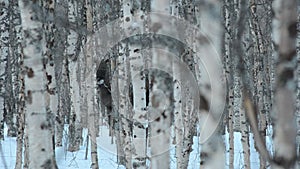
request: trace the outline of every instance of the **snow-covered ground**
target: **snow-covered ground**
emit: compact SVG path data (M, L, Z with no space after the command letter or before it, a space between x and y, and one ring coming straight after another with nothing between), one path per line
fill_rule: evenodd
M56 154L56 159L59 169L89 169L91 164L90 149L89 150L87 159L85 159L86 149L86 140L87 130L84 130L83 135L83 144L78 152L68 152L66 148L67 148L67 137L64 138L65 145L61 147L56 148L55 152ZM125 169L125 167L117 164L116 148L116 144L111 144L111 138L108 133L109 131L107 127L104 126L100 128L100 136L97 140L98 146L98 155L99 165L100 169ZM5 137L4 141L1 141L0 148L0 169L14 169L16 158L16 138ZM243 164L242 145L240 141L241 137L241 133L235 132L234 136L235 154L235 169L243 169ZM200 163L200 150L201 146L199 145L198 138L194 137L193 151L191 152L188 169L199 169ZM254 135L250 134L250 153L251 169L255 169L259 168L259 156L257 152L254 147L253 136ZM170 149L170 159L171 169L176 168L175 150L175 146L173 144ZM226 148L226 156L227 160L226 165L226 169L229 169L228 159L229 155L229 144L228 139L229 135L227 132L224 136ZM272 151L272 144L270 136L267 136L266 140L268 149ZM64 134L67 136L67 126ZM5 136L7 133L7 128L5 128ZM269 128L268 131L273 132Z

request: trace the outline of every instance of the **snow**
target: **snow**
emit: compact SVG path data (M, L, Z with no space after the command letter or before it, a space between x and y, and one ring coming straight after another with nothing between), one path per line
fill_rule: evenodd
M59 169L86 169L90 168L91 161L90 152L90 147L89 148L87 159L85 159L86 148L87 140L87 131L85 128L83 131L83 137L84 139L79 151L75 152L67 152L67 131L68 133L67 126L65 126L64 141L65 144L61 147L56 148L55 152L56 154L56 161ZM111 137L109 137L109 128L103 125L100 129L100 133L97 139L98 159L100 169L125 169L125 167L117 164L116 145L111 143ZM4 141L1 141L0 154L0 169L13 169L15 165L16 159L16 138L6 137L5 138ZM241 137L241 133L235 131L234 135L235 139L234 138L235 152L234 169L239 169L243 168L243 164L242 145L240 141ZM194 137L193 150L190 155L188 169L200 169L200 147L198 137ZM259 155L254 146L253 134L252 136L251 132L249 136L250 142L250 155L251 169L255 169L259 168ZM229 169L229 133L227 133L223 136L226 150L226 169ZM170 149L170 163L171 169L176 168L175 145L172 145ZM267 135L266 140L267 147L272 153L272 140L271 136L272 132L272 128L270 126L267 131ZM5 136L7 135L7 128L5 125ZM90 145L90 140L89 142L89 147Z
M56 161L59 169L77 169L75 168L83 169L89 169L91 164L90 147L89 147L88 155L87 160L85 160L87 131L86 128L83 132L83 145L81 146L79 151L75 152L71 152L67 151L67 143L61 147L56 148L55 152L56 157ZM99 169L125 169L125 167L117 164L116 148L115 144L110 144L112 138L108 136L108 128L104 126L100 130L100 136L97 140L98 146L98 151ZM2 152L0 151L0 169L13 169L15 165L16 159L16 138L9 137L5 137L3 141L1 141ZM67 127L66 125L64 136L67 136ZM5 136L7 135L7 127L5 127ZM65 137L63 141L67 141L67 137ZM88 145L90 146L90 140Z

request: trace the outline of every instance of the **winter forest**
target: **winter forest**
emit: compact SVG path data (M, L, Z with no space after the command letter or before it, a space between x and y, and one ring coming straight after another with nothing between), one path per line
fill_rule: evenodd
M147 169L300 169L300 0L0 0L0 169Z

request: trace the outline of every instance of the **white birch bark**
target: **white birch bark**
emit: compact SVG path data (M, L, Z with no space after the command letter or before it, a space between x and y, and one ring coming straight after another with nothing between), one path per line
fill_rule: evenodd
M181 97L182 93L181 91L183 90L181 85L180 85L182 73L181 75L181 70L173 61L172 66L173 78L174 86L173 90L174 98L173 105L174 103L174 137L173 144L177 145L176 146L175 154L176 160L176 168L181 168L185 165L184 162L182 150L183 150L183 133L184 133L182 104ZM179 17L179 6L181 6L181 2L173 1L171 1L170 4L170 12L172 16Z
M29 148L28 141L28 137L26 129L25 128L24 135L24 160L23 167L24 169L28 169L29 167ZM26 125L25 126L26 128Z
M114 76L117 78L119 97L118 104L118 108L121 119L120 122L120 128L121 146L122 152L124 156L120 158L124 158L126 168L131 169L132 167L132 135L132 131L130 127L131 123L132 116L131 109L132 107L128 93L129 93L129 80L130 76L129 75L130 71L129 69L130 63L128 59L126 57L126 43L121 43L119 49L120 55L118 58L118 73Z
M9 76L10 76L7 81L9 85L8 96L9 96L10 106L11 112L9 117L12 119L12 126L8 133L8 135L15 136L17 136L18 120L18 108L19 106L17 98L18 98L19 90L20 82L19 84L18 77L20 72L19 65L19 58L21 54L21 43L22 39L21 34L21 23L20 12L17 1L10 0L9 4L10 18L10 24L9 35L10 39L9 46L10 59L7 59L11 61L9 66L6 67L10 69L11 70L7 70Z
M243 166L245 169L249 169L251 168L250 163L250 152L249 135L249 128L246 120L246 116L244 108L242 106L243 101L243 97L241 97L240 110L240 117L241 125L240 123L241 129L241 141L243 149L243 154L244 162ZM242 90L240 90L241 95L242 94Z
M65 93L68 88L66 88L68 82L67 77L68 72L67 69L67 63L66 65L67 59L63 59L62 61L61 70L60 69L61 72L59 76L56 77L60 77L57 80L59 85L57 86L58 96L58 111L56 115L55 128L55 141L56 147L64 145L63 144L63 134L65 122L66 114L67 104L66 100L67 98Z
M65 116L66 112L65 110L69 105L70 104L64 101L69 97L65 97L64 92L69 89L68 88L65 82L66 77L65 66L66 57L65 56L65 50L67 46L66 44L67 42L67 33L66 28L61 25L67 23L66 21L68 18L68 2L66 1L56 1L54 4L54 20L56 28L56 30L54 34L54 53L53 57L54 61L55 68L54 66L55 76L56 86L55 88L57 93L56 94L58 99L57 106L57 110L55 120L55 142L56 146L62 146L63 133L65 121Z
M19 77L20 83L20 88L18 100L20 104L19 107L18 112L19 110L18 123L18 130L17 143L16 158L16 162L15 169L17 169L22 168L23 162L23 152L25 145L24 146L25 139L24 134L25 136L25 129L24 131L25 125L25 98L24 79L24 75L20 74ZM22 56L19 60L23 62L24 58ZM24 68L22 63L21 66L21 70L25 69Z
M51 123L47 117L46 106L50 101L45 89L46 83L45 71L43 67L43 50L45 43L45 39L43 33L42 23L39 16L41 15L42 6L40 1L29 2L20 0L19 3L21 12L22 24L24 32L24 60L24 66L26 70L25 82L26 104L26 115L28 143L28 153L29 161L28 168L32 168L41 169L46 167L55 169L57 167L55 162L52 137L51 132ZM40 9L40 11L33 10L35 9Z
M79 85L77 77L78 67L77 68L78 63L74 61L70 61L68 67L69 65L70 81L70 85L71 105L71 117L70 121L72 121L70 125L72 132L73 132L71 136L69 147L69 151L78 151L81 143L82 143L82 125L81 121L80 102Z
M169 153L170 145L171 113L168 107L170 106L171 102L169 98L171 90L174 89L169 88L166 80L164 74L162 74L161 70L156 70L159 72L153 72L154 77L153 81L152 91L150 94L150 102L153 109L149 111L150 119L153 120L150 125L151 129L151 136L150 140L151 150L151 168L155 169L162 168L170 169ZM166 52L157 50L155 47L152 51L152 66L155 67L158 65L164 64L164 68L172 70L172 62ZM170 12L169 8L170 4L169 0L153 0L151 4L151 12L155 12L162 14L169 15ZM171 27L161 27L163 20L157 16L150 17L151 23L150 27L156 34L164 34L166 31L170 31ZM154 46L157 44L153 44Z
M70 124L69 128L70 134L69 138L70 142L68 149L70 151L78 151L81 143L82 141L82 129L81 118L79 94L79 80L77 74L78 69L77 66L78 66L77 61L78 61L80 56L77 51L81 48L78 44L81 39L79 39L78 33L71 29L68 36L67 41L68 45L67 49L68 63L68 67L70 87L71 110L70 115ZM84 16L79 14L81 9L77 6L82 4L81 3L73 1L69 1L69 8L68 15L69 23L74 24L77 22L80 22L79 18Z
M225 56L224 57L225 71L227 82L227 89L228 105L227 107L228 111L227 128L229 135L229 164L229 168L234 168L234 138L233 121L233 117L234 113L233 109L234 105L233 98L234 98L233 91L233 65L231 61L232 61L232 45L231 41L233 29L232 31L232 21L234 16L232 16L233 4L232 6L233 1L225 0L223 1L224 5L223 10L224 23L225 27L224 38L224 52Z
M221 22L221 7L219 1L213 1L207 0L197 6L198 10L197 9L199 20L201 21L200 26L200 31L207 37L202 37L198 39L195 44L195 48L201 55L201 60L207 61L204 66L198 62L200 71L202 75L200 79L197 79L201 82L200 91L203 96L207 101L211 101L213 99L210 105L210 110L204 110L201 112L200 123L201 127L200 136L200 142L204 144L201 146L200 163L200 168L224 168L225 161L224 152L224 146L221 137L216 130L223 110L219 110L223 106L224 100L224 89L222 85L224 83L222 77L219 76L222 74L220 65L214 65L218 63L217 58L219 58L218 54L222 53L221 52L222 35ZM211 51L208 45L213 45L217 51ZM206 57L212 58L208 60L202 58ZM207 73L204 72L209 72L209 76ZM213 69L216 67L218 69ZM212 89L214 90L207 90Z
M0 19L0 27L1 39L0 43L1 47L0 52L0 96L0 139L3 139L4 137L4 101L5 95L4 97L5 91L5 85L4 87L5 80L4 73L5 75L6 61L7 63L6 58L8 55L9 32L9 22L8 7L9 3L8 0L2 0L1 2L2 4L0 10L1 14Z
M267 126L266 122L267 122L265 107L265 99L264 97L265 93L263 89L263 85L266 80L263 75L264 73L264 69L263 60L266 58L262 58L267 55L265 47L266 46L263 41L263 37L261 27L258 18L257 4L257 0L253 0L249 3L251 4L250 12L251 16L250 21L250 27L254 42L255 42L254 55L254 70L253 68L254 74L254 81L256 92L257 93L253 95L255 99L259 110L258 109L259 115L258 113L259 119L259 128L262 139L265 143L266 130ZM261 156L260 157L260 168L263 169L266 167L266 163L265 159Z
M97 141L97 137L99 130L99 120L97 115L97 111L95 109L96 102L95 98L96 92L96 67L95 60L94 58L97 52L93 51L85 51L86 65L85 69L86 69L85 75L86 79L86 90L87 97L86 95L87 100L88 126L89 133L91 140L91 156L92 160L91 168L94 169L98 169L99 167L98 162ZM85 4L87 8L86 12L87 22L87 29L88 33L93 31L93 27L92 20L93 22L92 13L92 7L89 0L85 0Z
M94 119L96 118L96 112L94 108L95 104L95 98L96 78L96 74L95 70L96 70L92 55L94 54L88 51L87 51L86 55L87 63L88 67L86 67L87 70L85 75L86 77L87 96L87 100L88 106L87 105L88 119L88 125L89 133L91 140L91 155L92 161L91 168L95 169L99 168L98 164L97 149L97 133L98 129L96 129L96 123L98 123L98 119Z
M17 125L18 127L16 156L16 160L15 169L17 169L22 168L23 162L24 153L23 152L25 146L24 144L25 136L24 138L25 132L25 89L24 74L20 73L24 71L24 60L21 42L22 44L23 37L21 25L21 19L19 6L18 1L14 1L14 15L15 21L13 22L18 24L14 26L14 30L16 34L16 44L15 49L17 60L17 64L14 66L18 66L15 73L16 73L16 77L17 79L15 83L18 89L15 91L17 95L16 96L17 101L16 102L18 114L17 117Z
M141 46L128 43L128 52L129 56L127 56L130 60L130 70L131 78L133 89L133 114L132 121L133 125L132 142L132 156L131 154L132 162L132 168L139 169L146 168L146 154L147 150L146 135L146 129L148 126L147 122L146 109L146 103L145 82L145 75L141 72L144 68L143 63L143 59L140 53L135 51L141 51ZM130 13L133 7L132 2L128 1L123 1L124 7L123 5L124 21L123 26L125 33L129 33L132 28L132 24L139 25L136 29L143 30L142 23L133 16L138 14L139 10L132 14Z
M183 90L182 87L179 82L181 82L181 72L180 68L176 67L176 64L173 63L173 75L175 83L174 86L174 120L175 118L174 125L175 135L176 155L176 164L178 169L182 167L182 166L186 166L186 164L184 164L184 158L182 150L183 150L183 132L184 134L183 117L182 104L181 97L182 93L181 91Z
M2 40L3 40L2 44L3 48L2 51L5 58L5 71L3 75L5 80L3 81L4 89L3 93L4 99L4 109L6 113L5 117L5 121L8 127L8 134L6 135L10 136L15 137L17 133L16 120L16 110L14 86L14 68L15 68L13 64L15 60L14 49L16 48L14 47L15 41L15 34L13 31L13 26L15 26L14 19L13 20L14 14L14 13L9 11L13 11L13 2L10 1L8 2L3 1L3 6L1 10L3 11L2 26L1 24L3 36Z
M177 162L177 168L187 168L188 166L190 154L192 150L193 138L196 134L196 128L198 117L198 113L193 109L195 109L194 105L198 105L199 98L195 99L193 96L196 92L192 85L188 84L191 79L187 80L189 81L184 80L185 78L181 77L179 82L184 83L180 85L181 91L181 98L179 102L181 105L181 115L182 121L183 129L182 142L177 144L181 144L181 149L180 158ZM180 54L180 59L187 65L188 71L195 76L198 81L201 77L198 65L200 60L200 59L196 54L195 56L196 47L195 43L196 39L195 34L195 30L186 29L182 32L179 28L183 25L177 25L178 30L173 37L179 38L183 40L184 44L189 44L189 46L186 46L183 53ZM178 13L178 16L185 19L187 22L197 26L201 25L201 21L197 19L197 10L198 10L196 2L187 0L189 1L180 1L176 4L175 9L170 12L173 13ZM200 110L207 105L201 103L202 100L200 98ZM173 67L177 67L181 71L183 71L181 66L175 64ZM173 76L176 76L175 72L173 72ZM188 38L183 38L182 36L186 37ZM185 74L180 76L186 76ZM196 96L201 98L201 96ZM200 85L200 83L197 84Z
M118 164L124 165L126 168L130 169L132 168L131 145L131 141L132 133L130 127L130 119L133 117L130 117L131 114L128 108L131 103L128 98L129 80L128 72L126 68L129 62L126 58L126 43L119 42L117 49L117 56L112 62L114 62L114 69L112 66L112 70L115 70L114 77L112 78L111 91L112 96L120 96L118 97L112 97L112 100L116 108L115 108L121 118L118 121L118 130L116 131L117 139L117 148ZM119 5L120 9L124 9L126 4L123 3L123 0L119 0ZM123 30L122 23L120 29ZM126 20L122 20L123 23Z
M277 78L276 83L274 115L274 143L275 151L273 168L294 168L296 159L296 147L295 143L296 135L295 110L295 90L296 84L294 81L294 73L296 61L296 47L297 25L297 0L277 0L273 2L273 9L275 14L273 20L273 30L275 47L277 47L276 56L278 56L278 62L276 69Z
M45 35L45 47L43 52L44 60L44 65L46 80L46 90L47 92L45 93L48 100L47 101L45 106L46 106L47 119L49 124L49 129L51 133L53 153L54 159L55 157L55 144L54 140L55 136L55 117L57 113L58 104L58 100L56 88L55 68L54 61L55 50L54 49L54 19L53 21L54 15L54 9L55 3L54 1L50 1L48 2L41 2L43 3L44 11L48 16L48 17L43 25L45 32L44 37Z
M133 142L132 159L132 164L133 168L146 168L146 153L147 149L146 138L147 118L145 109L146 107L146 97L144 87L145 89L145 80L144 76L145 75L140 72L140 68L144 66L140 64L143 63L142 59L139 53L135 53L134 51L135 49L139 49L139 46L130 45L129 48L129 58L133 58L130 62L130 72L132 76L133 96L133 133L132 144Z

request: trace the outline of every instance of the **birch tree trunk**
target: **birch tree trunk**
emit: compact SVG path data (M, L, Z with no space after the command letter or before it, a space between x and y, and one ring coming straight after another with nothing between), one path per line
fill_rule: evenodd
M152 108L149 112L150 119L152 120L150 125L151 129L151 136L150 140L151 150L151 168L155 169L162 168L170 169L170 162L169 158L170 154L169 149L170 149L171 119L171 114L172 110L169 108L172 103L170 99L172 95L173 86L172 79L168 80L168 75L164 73L160 69L156 70L153 70L152 74L153 82L150 95L150 104ZM153 45L152 56L152 61L151 66L157 68L163 67L167 70L172 70L172 60L166 51L161 51L156 49L156 44L151 44ZM151 12L157 13L165 15L170 15L170 2L167 0L153 0L151 4ZM161 27L163 20L157 16L153 16L150 18L151 22L150 28L154 33L154 35L164 34L172 29L171 25L168 27ZM162 48L159 45L158 48ZM164 64L164 66L161 65Z
M95 100L96 90L96 67L94 58L97 52L93 51L85 51L86 63L86 70L85 74L86 78L87 96L86 95L88 106L87 104L88 122L88 127L89 133L91 140L91 155L92 161L91 168L94 169L98 169L99 167L98 161L97 142L97 137L99 130L99 121L98 117L97 112L95 109L95 104L96 104ZM87 6L86 15L87 22L86 24L87 32L93 32L93 19L91 1L87 0L85 2L86 8ZM96 47L92 48L95 49Z
M264 44L262 31L261 28L258 18L258 14L257 7L257 3L259 3L255 0L252 0L250 3L251 6L250 11L251 16L250 25L251 32L254 39L253 41L255 42L254 49L254 54L253 56L255 65L254 66L254 73L253 75L256 92L254 96L255 103L257 103L259 115L259 125L258 123L261 136L264 142L265 142L266 130L267 126L266 122L267 122L265 106L265 97L264 83L262 83L267 81L264 77L265 72L264 71L264 62L262 62L266 59L263 57L267 56L266 49L266 45ZM265 159L261 156L260 157L260 168L263 169L266 167L266 163ZM258 8L258 10L260 9L262 8Z
M28 136L26 130L26 125L25 125L24 140L24 160L23 167L24 169L28 169L29 167L29 151ZM24 110L25 113L24 117L26 114L26 113ZM25 119L26 121L26 116Z
M118 103L118 108L121 120L120 121L120 146L122 150L122 154L117 154L121 156L123 155L125 157L120 157L120 159L125 159L124 164L126 168L131 169L132 167L132 130L131 126L132 126L131 122L132 116L132 107L129 96L130 72L130 63L128 58L126 58L127 43L121 43L119 47L120 57L119 55L118 62L118 71L116 76L118 81L117 80L118 88L118 93L119 98Z
M294 72L296 64L296 47L297 25L297 0L276 0L273 4L273 9L275 13L273 20L273 25L274 41L278 58L278 62L276 68L277 79L276 82L274 118L274 142L275 152L273 168L294 168L296 159L296 147L295 143L296 135L295 110L295 90L296 84L294 80Z
M225 0L222 2L224 3L223 12L225 32L224 33L224 49L225 57L224 55L225 65L225 70L227 82L228 96L228 119L227 123L228 123L227 129L229 134L229 168L234 168L234 141L233 118L234 112L233 110L234 106L233 97L234 99L233 88L233 72L234 72L232 60L232 43L231 41L233 33L233 25L232 21L233 21L235 17L233 14L233 1Z
M182 144L183 146L181 151L182 159L181 165L177 166L177 168L187 168L188 166L190 154L192 150L193 141L193 137L196 136L196 128L198 117L197 110L195 111L195 107L198 103L197 104L198 99L194 100L196 99L192 96L196 93L193 88L190 84L181 85L181 104L182 108L183 130L183 139ZM189 46L186 46L184 50L181 54L181 59L187 66L188 70L190 74L195 76L197 80L201 79L200 70L198 65L201 61L200 57L195 54L196 48L196 40L195 31L187 29L183 33L178 31L177 36L184 36L188 38L183 40L184 44L189 44ZM178 7L179 11L178 12L180 17L185 19L185 20L199 28L203 21L199 18L197 18L199 13L199 9L197 5L194 1L186 0L188 1L179 1ZM203 97L200 95L200 109L204 108L206 105L201 103ZM181 77L181 81L186 81L185 78ZM200 80L197 85L201 86ZM179 67L177 64L173 66Z
M95 127L99 127L97 123L98 123L98 119L96 119L96 112L94 108L95 104L94 105L95 101L94 99L96 84L96 74L95 69L96 71L95 65L93 61L93 53L92 53L88 51L86 56L84 57L87 57L87 65L88 65L86 74L87 96L88 108L87 106L88 118L89 126L88 124L89 133L91 140L91 155L92 161L91 168L95 169L99 168L98 164L97 149L97 133L98 129ZM91 23L87 25L91 26ZM90 26L89 29L91 28Z
M130 68L130 72L133 90L133 115L132 120L133 118L132 125L132 149L131 156L132 160L131 164L133 169L139 169L146 168L146 156L147 148L146 137L147 137L146 133L146 129L148 126L147 122L146 107L146 102L145 81L145 75L143 72L144 66L142 57L140 52L141 50L141 45L137 44L133 44L129 42L127 47L129 52L126 52L127 57L129 60ZM132 28L133 23L138 24L138 26L134 29L138 29L143 32L143 25L141 21L134 16L139 15L140 10L138 7L141 4L134 4L138 6L134 6L133 2L123 1L123 14L125 19L123 25L125 33L129 33ZM134 39L137 40L137 38Z
M145 87L145 79L144 74L140 72L140 67L144 67L139 63L142 63L142 59L139 55L139 53L137 53L133 52L137 49L140 49L140 46L136 45L137 46L131 45L129 47L129 57L134 59L130 61L131 68L130 69L132 77L133 95L133 117L134 121L133 122L133 136L132 141L133 145L132 156L132 165L134 169L138 169L146 168L146 154L147 150L146 137L147 137L146 133L146 129L148 124L146 123L147 119L145 108L146 108L146 99L145 90L143 90Z
M1 39L0 43L1 47L0 52L0 97L0 140L4 139L4 116L5 108L4 104L5 100L5 80L4 73L5 75L6 64L7 60L6 59L9 53L8 54L9 36L9 12L8 8L9 4L8 0L4 0L2 1L1 2L1 6L0 11L1 13L0 18L0 22L1 28L0 26Z
M225 161L224 152L224 145L217 126L223 110L219 110L223 105L225 95L223 85L222 87L223 82L221 68L218 62L219 56L217 55L221 53L222 34L221 23L221 9L220 2L207 0L197 5L197 15L200 21L200 30L204 37L196 38L195 49L200 55L200 60L206 61L204 66L198 62L199 72L202 74L200 79L198 79L201 84L200 87L200 92L209 105L200 111L200 141L203 145L201 146L200 163L200 168L224 168ZM216 51L211 50L210 45L213 45Z
M24 56L22 50L22 44L23 37L21 25L21 21L20 10L19 6L18 1L13 2L14 10L14 16L15 22L13 22L18 24L14 26L14 30L16 34L16 42L15 49L17 60L16 66L18 67L15 73L17 74L16 77L18 78L15 83L16 84L18 89L15 91L18 95L16 97L17 101L16 102L18 111L17 120L18 131L17 132L17 141L16 158L16 162L15 169L17 169L22 168L23 162L23 156L24 158L23 152L25 145L24 146L25 124L25 90L24 73L20 73L24 71Z
M12 126L10 130L9 131L8 135L15 136L17 136L18 120L18 108L19 110L18 96L20 88L20 84L18 80L20 73L19 64L19 60L21 53L21 39L22 41L21 32L21 22L19 6L17 1L13 1L11 0L9 4L10 16L10 25L9 36L10 41L9 45L10 57L11 62L9 67L12 69L6 71L11 72L9 76L12 76L8 78L10 82L9 86L10 86L9 92L8 96L10 96L8 100L10 100L10 109L12 110L9 117L11 118Z
M15 26L14 19L13 6L13 2L10 1L5 3L4 1L3 4L3 14L4 16L2 20L3 22L2 30L4 31L3 48L4 56L6 61L3 61L6 63L4 76L5 80L3 84L4 86L4 103L5 117L5 121L8 127L8 136L10 136L15 137L17 133L16 118L17 113L16 110L14 86L14 68L15 68L13 64L15 61L14 49L16 48L14 47L15 41L15 34L13 30L13 26Z
M46 93L46 84L45 69L43 66L43 50L45 43L45 39L43 33L42 20L41 16L42 6L41 1L28 2L20 0L19 2L24 33L24 66L26 70L25 82L26 104L26 114L27 128L28 144L29 168L48 168L55 169L57 168L54 155L52 135L51 132L51 123L46 111L46 105L49 104L49 97Z
M18 101L20 105L19 104L18 117L18 128L17 143L16 158L16 162L15 169L17 169L22 168L23 160L23 151L25 146L24 144L25 136L24 138L25 132L25 92L25 88L24 90L25 84L24 79L24 75L20 74L19 77L20 83L21 83L20 87L19 96L19 100ZM20 62L23 62L24 59L23 56L20 58ZM24 70L24 68L23 64L20 64L21 68L21 70Z
M243 98L244 97L240 96L240 104L239 106L241 126L241 141L243 149L243 156L244 162L243 166L245 169L249 169L251 168L250 163L250 151L249 136L250 130L249 132L249 127L246 120L246 116L244 108L242 107L243 105ZM242 87L240 85L240 95L242 95L242 91L243 91ZM241 82L241 77L239 77L239 78Z
M175 155L176 159L176 167L179 169L184 167L182 166L187 166L186 161L183 155L188 155L188 153L183 153L183 132L184 134L183 117L182 104L182 100L181 95L184 94L180 91L183 91L182 87L180 84L182 77L181 70L173 61L172 65L173 79L174 85L173 92L173 96L174 102L173 100L174 108L174 135L175 138L172 143L176 145ZM170 12L172 16L179 17L179 8L182 4L181 5L181 1L175 1L175 0L170 2Z
M69 89L68 88L65 82L66 76L65 67L65 56L64 52L66 48L67 36L66 28L63 26L68 18L68 2L66 1L56 1L54 4L54 22L56 26L56 30L54 33L54 53L53 57L55 68L54 66L56 85L57 99L58 99L56 116L55 121L55 142L56 146L62 146L63 131L64 129L66 109L69 107L69 102L65 101L69 98L64 96L64 92Z
M69 34L67 38L68 39L67 43L68 45L67 49L68 65L70 88L69 95L70 93L71 109L69 118L69 145L68 150L74 152L72 151L77 151L79 150L80 142L81 135L78 136L77 129L79 127L78 125L80 121L79 120L80 116L78 116L79 110L76 109L76 91L78 91L78 84L75 71L76 71L77 66L76 61L78 58L77 51L80 46L77 46L79 39L78 34L75 30L69 29ZM79 22L79 18L78 20L79 15L78 8L79 2L75 1L69 1L68 4L68 20L69 24L72 24L77 25L76 22Z
M57 83L56 82L55 75L54 54L55 56L54 47L54 43L55 45L54 38L54 31L55 27L54 22L54 13L55 1L43 2L44 12L50 17L46 19L44 24L43 25L44 29L46 30L45 33L45 44L46 46L43 52L44 60L43 67L44 65L46 80L46 96L48 100L47 101L45 106L46 106L47 119L49 124L49 129L51 133L51 134L53 153L54 159L55 157L55 141L54 143L55 137L55 117L57 113L58 104L58 100L56 88Z
M78 99L79 97L79 86L77 77L77 61L80 56L78 51L81 49L80 42L81 41L80 36L83 32L78 33L74 30L70 29L69 31L67 52L68 58L68 67L70 87L70 92L69 90L71 101L71 109L70 116L69 133L70 133L69 137L70 143L68 149L70 151L78 151L80 145L82 141L82 135L81 116L79 107L80 103ZM76 25L78 31L80 27L79 25L82 21L82 17L81 13L83 9L82 2L69 1L69 6L68 17L70 25Z

